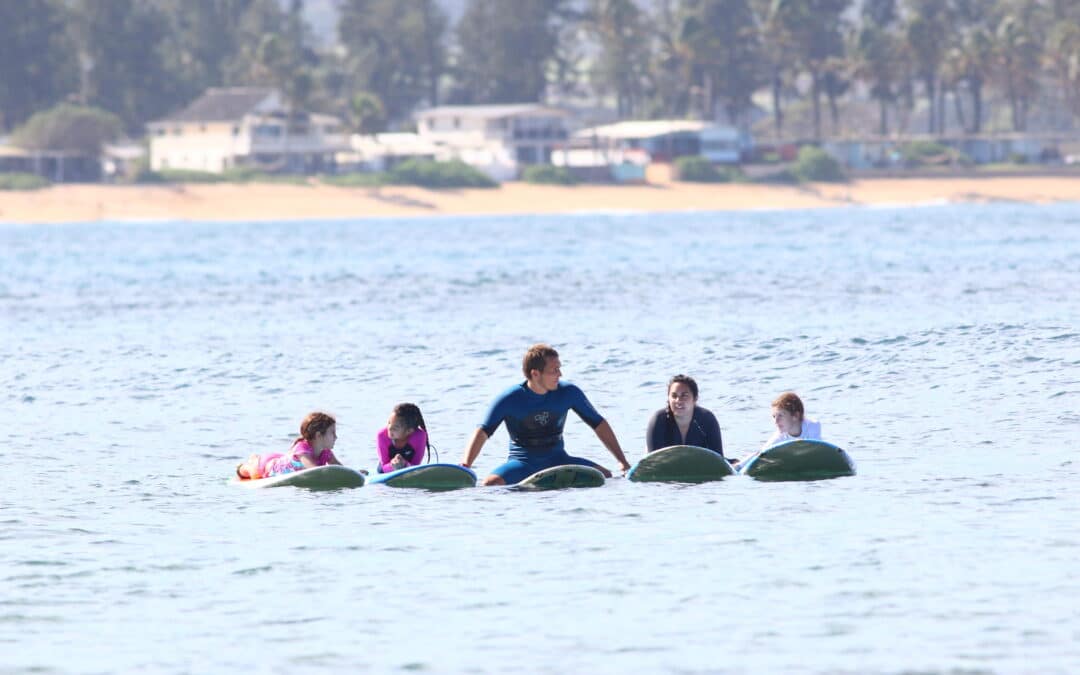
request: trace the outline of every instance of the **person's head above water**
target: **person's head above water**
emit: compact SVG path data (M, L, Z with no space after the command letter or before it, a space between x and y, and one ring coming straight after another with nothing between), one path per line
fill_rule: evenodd
M530 389L537 393L543 394L557 389L561 374L561 362L557 351L549 345L540 343L530 347L524 355L522 368Z
M427 429L421 412L418 406L412 403L401 403L395 406L387 422L387 432L392 441L396 444L403 445L409 436L418 429Z
M336 420L328 414L321 412L311 412L302 422L300 426L300 436L294 443L303 440L310 444L315 451L319 452L325 449L332 449L336 441Z
M698 398L698 387L696 382L692 377L682 374L677 374L671 378L668 384L668 409L671 414L679 418L687 417L692 415Z
M771 414L775 425L780 432L796 436L801 433L804 411L804 407L800 398L793 392L784 392L771 403Z

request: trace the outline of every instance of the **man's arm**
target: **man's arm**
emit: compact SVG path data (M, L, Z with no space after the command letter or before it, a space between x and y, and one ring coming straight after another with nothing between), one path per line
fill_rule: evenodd
M625 472L629 470L630 466L610 425L605 419L604 421L594 428L594 431L603 444L614 457L620 465L622 471Z
M478 427L475 431L466 449L461 465L467 468L471 468L473 463L479 454L488 437L488 435L482 427Z

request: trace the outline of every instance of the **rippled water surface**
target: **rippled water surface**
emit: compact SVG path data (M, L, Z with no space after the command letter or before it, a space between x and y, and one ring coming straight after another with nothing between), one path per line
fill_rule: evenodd
M0 227L0 417L7 439L8 470L0 494L0 671L45 673L190 672L1070 673L1080 671L1080 445L1080 206L988 206L774 213L587 214L565 217L448 218L252 224L128 223ZM636 484L617 478L600 489L526 494L491 488L433 494L371 486L348 491L241 490L225 483L237 460L252 451L285 450L304 413L324 408L339 417L337 455L350 465L371 466L375 433L399 400L420 403L442 459L455 462L493 395L520 379L520 354L538 340L560 349L565 379L579 384L610 422L632 461L642 456L647 416L664 404L666 378L680 371L696 376L703 405L716 412L731 456L753 450L770 433L769 400L785 389L799 390L828 439L847 448L859 465L857 477L807 483L761 483L741 476L699 486ZM573 452L614 465L585 424L572 417L566 443ZM505 459L506 433L499 430L476 463L482 475Z

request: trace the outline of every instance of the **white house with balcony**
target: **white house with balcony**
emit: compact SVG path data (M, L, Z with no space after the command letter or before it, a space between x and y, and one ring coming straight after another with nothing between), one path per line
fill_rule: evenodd
M634 120L583 129L575 133L569 148L589 148L607 153L638 151L646 153L651 162L669 162L681 156L701 156L716 164L735 164L739 162L742 149L750 142L737 128L694 120Z
M256 87L211 88L182 110L148 125L150 136L150 165L152 170L185 169L219 173L229 168L246 167L273 172L314 173L333 170L335 153L349 148L348 136L342 122L336 117L300 111L290 113L278 90Z
M415 115L418 137L443 149L448 157L460 160L484 172L497 181L512 180L518 177L522 168L527 165L550 163L553 151L570 136L573 117L571 112L555 107L529 103L525 104L442 106L420 112Z

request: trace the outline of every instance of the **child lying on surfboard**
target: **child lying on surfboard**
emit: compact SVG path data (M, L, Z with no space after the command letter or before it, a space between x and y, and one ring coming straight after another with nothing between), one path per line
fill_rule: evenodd
M732 462L733 465L737 467L762 451L780 443L793 440L821 440L821 424L817 421L805 417L803 402L794 392L784 392L771 403L771 414L776 430L765 442L759 451L750 454Z
M336 441L336 420L330 415L320 412L313 412L304 419L300 427L300 436L295 440L287 453L253 454L245 461L238 465L236 471L238 477L242 479L259 479L293 472L308 468L330 464L341 464L332 451Z
M794 392L784 392L771 404L771 415L777 430L763 445L763 449L789 440L821 440L821 424L817 421L805 417L803 402Z
M424 420L420 409L414 403L400 403L394 407L385 427L378 432L376 440L379 457L378 473L387 473L404 468L421 464L430 446Z

